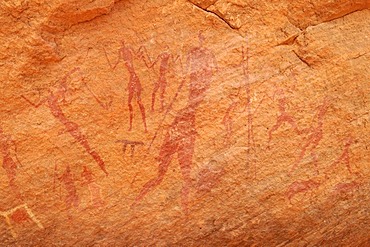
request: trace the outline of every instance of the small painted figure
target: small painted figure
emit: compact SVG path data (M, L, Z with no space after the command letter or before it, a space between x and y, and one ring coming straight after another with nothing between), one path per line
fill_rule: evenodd
M178 55L176 58L170 53L169 48L170 47L166 46L166 50L159 54L155 61L151 62L151 60L146 51L144 50L141 51L141 56L145 63L147 67L147 68L151 68L158 62L160 62L159 69L159 77L157 81L155 82L152 94L152 99L151 110L154 111L156 96L157 91L160 90L160 110L162 111L164 110L165 102L165 95L167 84L167 75L169 71L170 67L169 65L170 63L170 59L172 59L175 63L178 57Z
M129 80L127 89L128 91L128 99L129 115L130 113L129 120L129 131L133 130L132 129L133 115L133 111L132 100L135 98L140 110L144 127L146 133L147 131L147 126L146 121L145 108L142 102L141 96L142 90L142 86L135 70L134 65L134 57L138 57L138 53L133 50L124 40L121 41L122 45L118 52L118 60L114 66L110 65L113 70L117 66L121 59L123 59L127 70L129 73ZM109 63L108 56L107 58Z
M278 130L285 122L291 125L291 126L295 132L300 133L298 129L297 125L293 117L288 113L286 108L288 104L287 99L282 88L278 88L274 95L274 99L276 96L278 97L279 115L276 122L272 128L270 129L268 133L269 137L268 144L270 144L272 137L272 133Z
M232 93L228 96L231 100L231 102L228 108L227 109L225 114L222 120L222 124L224 125L226 133L226 137L224 143L226 144L230 144L230 140L232 135L233 129L233 115L235 112L237 108L240 103L238 100L238 97L240 93L240 86L237 91L237 93Z
M317 157L315 151L316 148L323 137L323 129L324 117L327 111L330 104L330 101L326 98L325 98L322 104L318 107L317 116L317 126L315 127L312 126L309 128L301 131L301 133L308 133L307 138L304 144L301 149L300 153L293 165L289 173L291 174L298 166L302 161L308 151L310 152L314 160L314 164L316 168L317 173L318 173L317 162Z

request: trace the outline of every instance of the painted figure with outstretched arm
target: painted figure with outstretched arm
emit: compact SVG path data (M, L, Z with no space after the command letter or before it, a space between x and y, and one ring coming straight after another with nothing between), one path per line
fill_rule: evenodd
M139 52L135 52L123 39L122 44L120 49L118 51L118 59L116 63L112 65L109 60L106 53L106 57L111 68L114 70L119 63L122 58L126 68L129 73L129 80L127 89L128 91L128 99L129 115L130 113L129 120L129 131L133 130L132 129L133 115L133 111L132 100L135 98L140 110L144 127L146 133L147 131L146 116L145 112L145 108L142 102L141 95L143 89L140 81L135 70L134 63L134 57L138 57Z
M55 88L49 88L48 96L37 103L34 103L23 95L22 96L26 101L36 108L38 108L45 104L49 108L52 115L62 124L63 124L66 130L85 150L95 161L103 172L108 175L105 165L105 163L100 156L96 151L92 149L86 137L82 132L78 124L72 121L66 116L61 107L61 105L65 100L65 96L68 90L67 83L67 79L73 74L80 72L80 68L77 67L72 70L63 77Z

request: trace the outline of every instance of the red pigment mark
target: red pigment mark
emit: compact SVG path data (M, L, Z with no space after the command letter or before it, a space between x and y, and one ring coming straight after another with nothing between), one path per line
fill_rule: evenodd
M274 99L277 95L278 101L279 115L277 118L276 122L273 127L269 130L268 135L269 135L268 146L270 146L270 144L272 137L273 132L277 131L285 122L291 125L291 126L298 134L300 133L298 129L297 125L293 117L288 113L286 108L288 104L287 99L282 88L277 88L274 94Z
M135 147L139 145L144 145L144 143L140 141L121 140L117 140L116 143L122 143L122 148L123 154L124 156L128 145L130 146L131 150L131 157L135 156L134 155Z
M102 198L101 191L101 187L97 184L95 180L94 175L91 170L86 167L88 166L84 166L83 171L81 174L81 176L83 179L83 184L87 185L89 190L90 196L90 200L91 204L95 206L95 207L99 207L103 205L104 205L104 201Z
M45 103L50 110L53 116L58 120L65 126L66 130L86 151L97 163L102 171L107 175L109 175L105 167L105 163L97 152L92 149L85 135L81 131L79 125L69 120L65 115L61 107L60 103L65 101L65 95L68 89L66 83L67 79L74 73L81 70L77 67L72 70L64 77L60 80L59 87L55 90L49 89L49 95L44 99L40 101L36 104L32 102L24 96L22 96L25 100L36 108L39 107Z
M21 164L16 156L16 146L15 142L10 135L4 133L2 128L0 125L0 151L3 157L3 161L2 166L5 171L9 181L9 185L12 190L16 195L17 198L21 198L21 195L18 187L15 181L16 179L18 165L21 166ZM12 157L11 152L11 148L14 147L15 151L15 158Z
M28 213L27 212L24 208L20 208L18 209L12 213L10 217L14 222L19 223L30 222L31 220Z
M164 109L165 93L167 85L167 75L169 70L169 66L170 60L171 58L175 63L178 58L178 57L174 58L172 54L169 51L169 47L167 46L167 50L159 54L155 61L151 62L151 60L145 48L143 47L142 46L143 49L141 53L141 57L144 61L147 67L148 68L152 68L156 63L160 61L159 70L159 76L157 81L155 82L152 94L151 110L154 111L155 102L156 96L157 91L160 90L160 108L162 112Z
M221 167L217 167L216 165L216 161L211 161L208 165L201 170L200 171L198 175L198 179L196 184L196 188L199 194L200 193L206 193L210 192L213 188L217 186L225 172L223 168Z
M352 137L350 135L344 142L344 148L342 154L334 161L330 167L331 168L333 168L338 165L342 162L344 162L346 166L349 173L352 173L350 163L349 149L351 145L352 145L354 141Z
M187 106L180 110L166 133L163 143L160 149L158 160L159 160L158 173L157 177L147 182L143 187L141 191L134 201L133 206L143 199L145 195L156 187L161 183L176 152L184 182L181 195L182 201L182 207L185 213L188 214L188 195L190 191L191 183L191 179L190 175L191 171L195 140L197 135L195 123L197 107L202 103L210 85L213 74L213 69L217 69L216 59L211 51L203 46L204 37L199 33L200 46L190 50L187 55L187 70L190 74L189 96Z
M355 191L355 190L359 190L360 186L360 184L355 181L351 181L353 182L341 183L339 183L334 187L333 192L335 194L344 194Z
M312 126L309 128L301 131L301 133L306 133L308 132L306 141L302 147L299 155L293 165L289 173L290 174L293 172L302 161L308 151L311 152L311 156L313 157L316 168L317 173L318 173L317 164L317 156L314 151L323 137L323 123L324 117L327 111L330 104L330 102L327 97L326 99L325 97L323 104L318 107L317 118L317 126L315 127Z
M77 190L76 188L74 179L69 166L68 164L65 172L64 172L62 176L58 178L64 185L67 192L66 198L65 200L67 207L68 208L75 207L76 209L79 205L79 198L77 194Z
M138 52L134 52L132 48L127 45L123 39L122 41L122 45L118 52L118 59L115 65L113 67L111 64L106 53L105 54L109 64L113 70L117 66L121 59L123 59L125 63L126 68L128 71L130 76L128 84L128 105L130 114L129 131L133 130L132 129L133 113L132 99L135 97L141 113L144 126L145 132L147 132L146 117L145 112L145 108L141 100L142 86L138 77L135 71L133 60L135 55L136 57Z
M291 204L291 199L297 194L302 193L306 193L311 190L317 189L319 187L320 183L314 181L310 179L311 180L301 181L296 181L294 182L290 185L285 193L285 195L289 200Z

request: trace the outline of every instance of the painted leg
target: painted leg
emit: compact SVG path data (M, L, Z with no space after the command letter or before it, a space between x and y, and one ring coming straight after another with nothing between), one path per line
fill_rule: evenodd
M189 136L191 137L184 140L182 141L184 142L179 148L178 153L178 157L182 175L184 181L183 184L181 195L181 202L183 210L186 214L190 213L189 212L189 207L188 209L189 201L189 194L191 186L191 176L190 178L192 163L192 158L194 151L194 145L195 139L193 136Z
M152 99L151 110L154 111L155 100L156 96L156 92L158 91L159 87L159 82L156 82L153 89L152 95Z
M144 185L141 191L135 200L131 207L133 207L141 201L146 195L147 194L158 186L162 181L167 171L172 159L173 154L177 151L177 145L170 140L169 139L169 135L167 134L164 144L162 145L159 157L160 162L158 168L158 172L157 177L150 180L145 184Z
M141 97L139 95L137 101L137 102L139 106L141 112L142 118L142 119L144 126L145 132L147 132L147 127L146 120L145 109L141 101Z

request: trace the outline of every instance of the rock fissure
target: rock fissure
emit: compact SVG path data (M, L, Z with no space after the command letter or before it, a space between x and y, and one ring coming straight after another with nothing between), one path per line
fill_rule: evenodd
M305 64L310 68L312 68L310 64L300 55L294 50L292 50L293 52L300 61Z
M208 9L209 7L213 6L213 4L206 8L204 8L188 0L189 3L194 6L198 9L209 14L210 14L218 19L222 22L226 24L230 29L237 30L237 31L241 28L238 28L233 25L227 20L223 17L217 13Z

